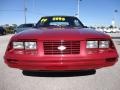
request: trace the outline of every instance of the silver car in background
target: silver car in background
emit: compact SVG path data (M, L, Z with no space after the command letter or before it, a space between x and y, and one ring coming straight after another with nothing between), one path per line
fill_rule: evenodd
M15 30L15 33L18 33L25 30L32 28L34 28L34 24L30 23L31 24L22 24L18 26Z

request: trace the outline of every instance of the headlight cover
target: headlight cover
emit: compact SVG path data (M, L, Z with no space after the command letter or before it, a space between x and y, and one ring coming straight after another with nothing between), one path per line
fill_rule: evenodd
M111 42L107 41L99 41L99 48L109 48L109 43Z
M19 42L16 41L14 42L13 43L13 49L22 49L29 50L33 50L37 49L37 45L35 41L30 42L28 41L29 42L25 41L27 42L17 41Z
M22 42L13 42L13 48L16 49L24 49L24 43Z
M36 46L36 42L25 42L25 49L31 50L35 50L37 47Z
M87 41L86 49L87 48L98 48L98 41Z

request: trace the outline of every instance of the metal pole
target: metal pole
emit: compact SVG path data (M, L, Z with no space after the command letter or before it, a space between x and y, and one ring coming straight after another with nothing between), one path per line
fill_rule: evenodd
M80 0L78 0L78 4L77 11L78 9L77 14L78 19L80 15L79 16L80 12L79 9L80 11Z
M116 10L118 9L114 10L114 19L115 27L117 27L117 23L116 18L118 10Z
M26 14L27 10L26 5L26 0L24 0L24 21L26 25Z

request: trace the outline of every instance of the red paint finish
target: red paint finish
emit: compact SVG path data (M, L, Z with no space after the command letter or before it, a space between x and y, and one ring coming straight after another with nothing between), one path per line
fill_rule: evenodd
M101 32L96 31L85 28L63 28L59 27L61 28L40 28L36 29L26 30L13 36L10 41L4 57L5 61L5 62L9 67L22 69L23 70L79 70L98 69L104 67L111 66L115 64L117 62L118 58L118 54L112 41L110 36ZM24 41L22 42L31 41L35 41L37 44L37 49L35 50L24 50L26 49L20 50L15 50L12 45L14 44L11 44L15 41ZM105 49L98 48L92 49L87 49L86 47L86 43L88 40L92 40L101 41L109 40L110 42L110 47ZM65 50L61 51L58 48L61 44L66 47Z

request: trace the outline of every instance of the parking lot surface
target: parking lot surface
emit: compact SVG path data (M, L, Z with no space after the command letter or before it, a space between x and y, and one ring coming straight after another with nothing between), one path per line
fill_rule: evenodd
M72 75L66 75L63 73L53 73L57 75L49 75L49 73L46 74L48 75L43 74L39 74L36 76L27 76L23 75L21 70L10 68L4 63L4 59L3 58L6 48L7 44L8 44L9 40L12 35L3 35L5 36L0 36L0 90L120 90L120 57L117 63L114 66L110 67L104 68L97 70L95 74L88 75L84 75L76 73L72 73ZM117 50L120 56L120 39L115 39L113 40L116 46Z

